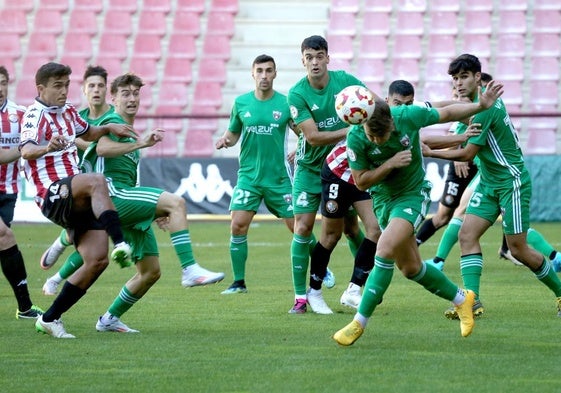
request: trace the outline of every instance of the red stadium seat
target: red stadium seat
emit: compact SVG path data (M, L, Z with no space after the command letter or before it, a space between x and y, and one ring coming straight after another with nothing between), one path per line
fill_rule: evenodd
M362 58L357 60L357 65L356 76L368 86L370 87L373 84L382 84L385 80L385 62L380 59L366 59Z
M535 0L531 2L533 3L534 10L557 10L561 11L561 3L557 0Z
M193 36L181 34L172 34L169 41L168 48L168 57L181 58L193 60L197 57L197 51L195 37Z
M451 80L449 81L426 81L422 90L422 95L418 96L423 100L431 101L446 101L452 99L452 84Z
M108 34L118 34L128 36L132 34L132 16L129 12L121 10L113 10L105 13L105 19L104 19L102 32Z
M394 49L392 53L394 58L407 58L420 59L422 54L422 44L421 37L416 35L395 35Z
M93 53L91 42L91 38L89 34L76 33L74 34L66 34L63 49L63 55L72 56L79 56L88 59L92 57Z
M187 11L188 12L194 12L200 15L201 14L205 11L206 1L207 0L177 0L177 12Z
M424 79L427 81L440 81L447 82L451 83L451 77L447 74L448 67L450 63L450 59L446 58L429 56L426 59L424 70Z
M57 41L55 35L49 34L42 32L33 32L29 37L27 49L27 53L36 56L41 56L53 58L57 58Z
M430 3L430 11L433 12L458 12L460 9L460 0L431 0Z
M421 13L425 11L427 7L427 1L425 0L398 0L397 3L396 8L401 11L404 12L421 12Z
M59 35L62 33L63 21L61 12L53 10L39 8L36 12L34 21L33 22L33 32L40 33Z
M525 34L527 29L527 19L525 11L500 10L498 15L500 30L502 34L512 33L513 34Z
M390 13L392 11L393 7L393 0L364 0L363 10L364 9L365 10L381 12L386 12Z
M503 83L504 87L504 93L502 97L501 97L507 107L508 110L512 112L519 112L523 103L522 82L520 81L509 81L501 79L501 83ZM503 75L497 74L498 75L502 76Z
M195 84L193 99L198 105L205 106L213 107L217 109L221 107L223 102L222 95L222 87L220 83L212 82L203 82Z
M500 0L499 5L499 9L502 10L509 10L526 11L528 7L527 0Z
M558 82L549 80L542 81L540 80L530 80L530 86L529 88L531 99L529 103L531 110L541 112L556 112L559 101L558 90L559 92Z
M160 142L150 147L143 149L142 150L143 157L174 157L178 156L178 131L169 127L162 127L166 131L164 134L164 139ZM154 121L158 124L158 120L157 119ZM159 125L154 126L156 127L160 127Z
M419 62L417 59L401 58L397 58L393 60L392 66L392 70L391 74L393 79L403 79L408 81L414 83L418 82L420 78L420 71Z
M527 142L526 148L524 149L524 153L528 155L539 154L556 154L556 135L557 123L555 119L531 119L528 131Z
M388 56L388 48L387 44L388 40L386 36L366 36L362 35L360 45L359 58L370 59L386 59Z
M154 103L153 92L153 84L149 83L140 75L144 82L146 83L142 86L141 90L140 101L140 107L139 114L145 114L150 113L150 109Z
M362 39L363 41L365 38L365 36L376 35L389 36L391 31L390 28L390 13L384 12L373 12L365 9L363 16L363 21L361 33Z
M163 104L161 104L156 107L155 113L156 117L154 120L154 127L158 127L164 129L166 132L166 140L167 138L167 132L171 131L172 133L181 132L183 129L184 118L180 117L183 113L182 108L180 107ZM162 117L158 118L157 116L174 116L172 117Z
M158 78L157 60L140 57L136 57L134 53L133 53L128 69L142 78L145 83L153 84L157 82Z
M233 36L235 32L235 27L234 14L227 12L223 12L212 11L208 14L206 35L225 35L229 37Z
M531 78L535 80L549 80L558 81L560 73L560 66L558 58L552 57L537 57L531 59Z
M172 82L176 82L186 84L190 84L193 79L192 64L192 60L183 58L177 58L168 56L165 61L164 71L163 76L163 81Z
M228 12L235 14L237 14L237 13L239 9L238 0L211 0L211 11Z
M28 106L32 104L38 95L37 88L35 83L34 74L30 77L20 78L17 82L15 90L15 97L14 101L18 103L19 105Z
M465 18L463 34L486 34L490 35L492 32L492 26L491 13L486 11L475 11L473 7L470 4L470 10L465 11L464 18Z
M145 11L161 12L165 14L167 14L171 11L172 7L171 2L170 0L143 0L143 3L142 10Z
M87 11L92 12L96 14L100 13L103 9L103 0L74 0L74 5L73 10Z
M91 11L83 9L73 9L70 14L69 19L69 23L68 27L67 36L71 36L75 34L88 34L92 36L96 35L99 29L97 21L97 17L95 13Z
M353 40L351 36L341 35L335 35L333 36L328 36L327 40L329 43L329 53L331 57L350 60L354 57Z
M356 27L357 21L356 14L352 12L336 12L331 10L329 14L329 18L327 30L330 36L338 35L342 35L354 37L357 32Z
M525 57L525 34L504 34L500 33L502 34L498 34L497 45L495 53L497 57Z
M126 59L128 56L128 43L127 39L125 35L109 33L102 33L99 40L99 56L108 57L113 57L122 60Z
M556 34L544 33L532 33L532 39L531 52L532 56L551 56L556 57L560 56L561 52L561 40L560 35Z
M395 34L404 35L408 34L421 36L424 31L424 23L423 14L420 12L404 12L401 8L397 15L396 27L394 31Z
M432 35L437 34L452 35L456 35L458 32L458 18L456 12L444 11L433 12L430 13L430 26L429 33Z
M161 46L161 36L159 35L141 32L136 35L133 47L133 53L135 57L156 60L160 59L162 55Z
M110 0L109 4L110 8L109 7L110 12L117 11L125 11L129 13L133 13L137 11L138 5L137 0Z
M33 0L13 0L3 3L3 8L6 10L15 10L27 12L33 10L35 6L35 1Z
M156 11L142 10L139 17L138 26L138 32L144 34L151 34L158 35L162 37L166 34L167 22L165 13Z
M177 11L174 15L173 27L172 34L186 34L191 35L196 37L200 35L201 31L200 24L200 16L196 12L186 11Z
M478 57L483 58L489 58L491 55L491 36L486 34L468 34L464 36L463 49L459 52L466 53L477 54Z
M336 58L331 57L329 65L331 70L343 70L349 72L351 71L351 65L349 60L348 59L344 59Z
M83 73L86 69L89 63L90 57L84 57L80 55L71 55L64 52L59 61L62 64L69 65L73 72L71 76L71 81L75 81L78 83L82 83L82 79ZM80 90L80 88L77 89Z
M20 36L14 33L4 33L0 42L0 53L3 63L7 59L17 60L21 57L22 53L21 49Z
M217 126L216 120L210 119L200 120L190 119L185 138L183 152L183 156L188 157L211 157L215 150L213 140L213 129L207 129L206 124L214 125L215 130Z
M500 81L522 81L524 78L524 58L506 57L498 57L495 62L495 66L494 73Z
M212 58L225 60L229 60L231 52L230 45L230 38L226 36L218 35L210 35L206 36L203 44L203 55L208 58Z
M105 55L100 53L93 64L101 66L108 72L108 77L110 81L115 77L123 73L123 60L110 54Z
M11 33L15 34L22 35L26 34L28 29L27 24L27 19L25 11L18 9L0 9L0 28L3 34L6 33Z
M360 7L359 0L331 0L330 9L331 11L340 12L347 12L358 13L360 9Z
M54 10L60 12L65 12L68 10L69 6L69 2L64 0L41 0L38 6L42 9Z
M227 74L226 63L224 60L216 59L202 59L199 67L198 82L214 82L218 83L222 85L226 82L227 78Z
M456 46L454 36L450 35L439 34L435 35L431 34L428 38L428 48L426 57L439 57L452 58L457 55Z
M561 34L561 11L549 10L534 10L534 20L532 32L535 33L552 33Z
M188 104L188 97L189 93L187 85L182 84L174 82L162 82L159 87L158 102L166 104L183 108Z
M489 12L493 10L493 2L488 0L470 0L469 6L469 10L478 11L489 11Z

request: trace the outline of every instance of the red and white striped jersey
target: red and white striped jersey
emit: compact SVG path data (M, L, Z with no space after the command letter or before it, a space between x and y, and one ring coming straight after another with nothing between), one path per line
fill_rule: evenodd
M347 182L351 184L355 185L348 162L347 157L347 148L346 139L339 142L331 151L328 155L326 159L328 165L334 175Z
M75 107L68 103L62 107L55 106L49 107L36 99L33 105L27 108L22 121L21 146L30 143L45 147L54 136L64 136L68 142L68 146L65 150L48 153L38 159L24 160L24 170L27 180L35 185L37 192L35 199L36 203L41 207L48 188L54 182L80 173L78 162L77 148L75 144L75 138L87 132L89 127L88 123L80 117Z
M18 146L20 142L21 121L25 110L25 106L20 106L10 100L6 100L0 110L0 145L2 149L10 149ZM18 191L19 159L9 163L0 165L0 194L16 194Z

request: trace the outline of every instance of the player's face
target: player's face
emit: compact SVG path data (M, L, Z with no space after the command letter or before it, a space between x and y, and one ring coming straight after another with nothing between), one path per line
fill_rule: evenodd
M372 130L368 125L366 122L363 126L365 134L370 142L374 143L379 146L382 145L389 140L391 134L390 130Z
M103 77L96 75L92 75L87 78L84 82L83 89L84 94L90 107L95 106L100 106L104 105L106 101L107 87L106 82Z
M459 98L468 98L472 101L476 98L478 86L480 85L480 73L478 72L474 74L470 71L462 71L452 76L453 84L454 88L455 88Z
M306 68L308 77L314 79L320 79L324 77L327 73L327 66L329 62L329 57L327 53L323 50L305 49L302 55L302 60L303 64Z
M269 91L273 89L273 81L277 76L276 69L274 63L269 61L269 62L254 64L252 72L252 77L254 78L256 85L256 89L265 92Z
M0 107L3 106L7 99L8 91L8 80L4 75L0 74Z
M414 95L409 95L405 96L395 93L388 97L387 102L390 107L404 105L412 105L414 101Z
M68 75L64 76L58 77L50 77L46 85L38 85L38 88L40 100L48 106L57 106L61 107L65 105L67 98L70 83L70 79Z
M128 118L133 117L137 114L139 108L140 102L140 87L136 86L131 85L127 86L120 86L117 91L113 98L113 102L115 107L115 111L119 114L123 116Z

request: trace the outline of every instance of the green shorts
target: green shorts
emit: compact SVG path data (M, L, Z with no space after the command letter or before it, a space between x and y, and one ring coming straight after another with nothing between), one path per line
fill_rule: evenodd
M532 194L532 189L531 178L528 172L524 171L520 178L513 178L512 186L507 186L493 187L481 182L477 185L469 202L466 213L474 215L494 223L500 214L502 214L503 226L503 232L508 235L519 234L527 231L530 226L530 202Z
M372 193L373 203L373 210L378 220L381 230L385 229L391 220L395 218L401 218L410 222L416 231L424 220L428 212L430 205L430 184L426 181L418 191L412 191L396 196L387 195L374 192Z
M312 171L307 168L300 166L298 166L295 173L292 193L294 214L317 213L321 203L322 187L320 173L320 171Z
M159 254L156 238L152 228L152 223L155 218L156 208L158 200L164 190L150 187L134 187L125 189L117 189L112 199L120 218L121 224L126 240L131 246L133 250L133 259L135 262L141 259L145 256L158 256Z
M266 207L272 214L279 218L293 218L292 195L292 185L288 182L275 187L263 187L244 184L237 184L233 191L229 209L232 211L252 211L256 212L259 208L261 201L264 201Z

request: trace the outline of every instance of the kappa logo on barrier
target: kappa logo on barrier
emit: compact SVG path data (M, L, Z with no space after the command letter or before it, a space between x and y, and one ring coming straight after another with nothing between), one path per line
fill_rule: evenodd
M229 180L223 180L219 167L215 164L209 164L206 168L206 178L203 172L203 165L197 162L195 162L190 165L188 176L181 179L180 183L174 194L179 196L188 195L189 199L196 203L204 202L205 198L208 202L217 203L223 198L225 194L231 197L233 193L233 188Z

